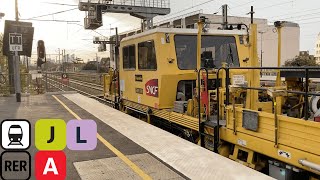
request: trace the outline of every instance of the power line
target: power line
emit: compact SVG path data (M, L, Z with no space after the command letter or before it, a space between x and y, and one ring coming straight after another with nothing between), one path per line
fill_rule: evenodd
M230 9L236 9L240 7L242 7L251 3L257 0L253 0L251 1L250 1L246 3L239 5L235 7L230 7Z
M38 21L53 22L68 22L66 23L71 22L80 22L80 21L66 20L46 20L38 19L34 19L28 18L30 19L22 19L20 20L31 21Z
M305 12L319 11L319 8L314 8L316 9L311 9L303 11L304 12L298 11L290 13L280 14L282 15L272 16L268 18L271 18L280 17L289 15L294 14L303 14Z
M26 19L29 19L39 18L42 17L49 16L62 13L72 11L77 9L79 8L71 8L73 9L63 10L65 11L60 11L53 13L42 15L29 18Z
M44 2L42 3L56 5L69 6L77 6L79 5L69 4L56 3Z
M187 10L192 9L194 8L208 3L211 2L215 1L216 0L208 0L208 1L198 4L194 6L189 7L174 13L170 14L166 16L162 19L160 19L160 21L167 18L167 17L171 17L171 16L182 12Z
M290 3L293 3L294 0L289 0L291 1L287 1L276 4L266 6L258 8L254 8L256 9L254 10L265 9L273 7L279 6ZM245 3L241 5L237 6L233 8L231 8L232 10L246 5L255 1L257 0L252 0L252 1ZM242 14L241 12L240 14Z
M94 32L104 37L104 38L108 38L107 37L100 33L94 30L91 30L91 32ZM72 24L84 27L83 25L76 23L69 23L67 24Z
M319 15L319 11L318 13L305 14L303 15L290 17L288 18L283 18L283 20L288 20L292 19L297 21L306 20L310 19L319 18L319 16L307 18L303 18L303 17L315 15Z
M256 8L256 10L269 8L277 6L279 6L290 3L293 3L293 0L289 0L291 1L288 1L280 3L267 6L259 8Z

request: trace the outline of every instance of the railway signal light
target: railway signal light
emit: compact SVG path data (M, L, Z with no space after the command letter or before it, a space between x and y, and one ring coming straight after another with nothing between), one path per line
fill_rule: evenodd
M37 66L40 67L41 67L42 64L46 63L46 54L44 42L43 40L39 40L38 42L37 51L38 57L37 62Z

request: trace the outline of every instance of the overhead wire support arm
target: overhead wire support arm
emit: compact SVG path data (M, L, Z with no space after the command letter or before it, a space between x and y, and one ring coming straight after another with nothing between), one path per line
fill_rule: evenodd
M169 0L152 0L136 1L134 0L126 1L112 0L114 1L93 2L95 3L89 2L80 2L78 7L80 11L88 11L85 20L85 25L86 29L96 29L102 26L102 16L103 12L118 13L126 13L143 20L143 26L142 30L149 29L153 27L153 18L159 15L166 15L170 13Z

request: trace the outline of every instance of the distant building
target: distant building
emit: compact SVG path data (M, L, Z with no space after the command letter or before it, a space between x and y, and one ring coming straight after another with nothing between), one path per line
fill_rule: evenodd
M309 54L310 56L309 51L300 51L299 54L299 56L309 56Z
M319 32L317 39L315 49L315 55L316 61L319 65L320 61L320 34Z
M309 51L300 51L299 56L306 57L310 57L311 59L315 58L314 55L310 55Z

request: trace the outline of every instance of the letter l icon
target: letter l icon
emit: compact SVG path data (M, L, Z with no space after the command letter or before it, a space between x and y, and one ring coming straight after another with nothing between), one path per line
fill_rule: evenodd
M77 127L76 131L77 143L87 143L87 140L81 140L80 133L81 135L80 131L80 127Z

